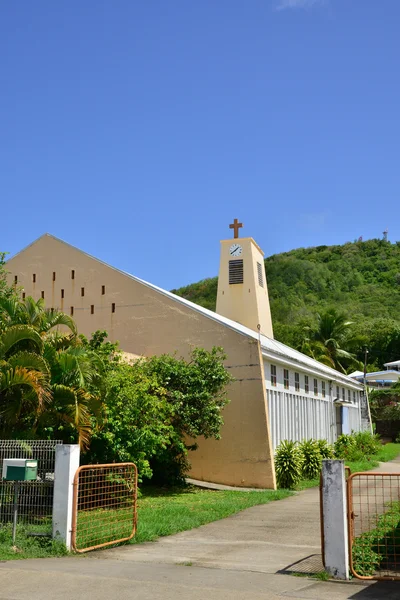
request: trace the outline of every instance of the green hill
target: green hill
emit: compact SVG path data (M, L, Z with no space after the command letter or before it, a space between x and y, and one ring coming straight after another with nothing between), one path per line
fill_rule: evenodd
M390 360L400 359L400 242L392 243L376 239L362 242L348 243L343 245L302 248L270 256L265 260L275 337L293 347L299 347L305 324L314 322L316 313L332 306L343 312L354 322L353 329L354 338L352 350L362 359L365 346L369 347L371 367L377 367ZM217 277L201 281L173 291L177 294L211 310L215 310Z

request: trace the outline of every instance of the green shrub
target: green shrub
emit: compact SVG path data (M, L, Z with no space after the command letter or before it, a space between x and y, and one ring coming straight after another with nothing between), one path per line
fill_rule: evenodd
M275 458L275 468L278 487L289 489L293 489L301 479L302 471L302 456L297 442L287 440L283 440L276 449Z
M321 469L322 458L318 442L312 439L307 440L299 444L299 449L301 453L302 457L302 476L307 479L314 479L319 476Z
M334 450L332 445L328 443L326 439L321 439L316 441L318 445L319 449L322 459L330 459L334 458Z
M368 457L378 453L381 447L380 437L376 434L374 435L369 431L360 431L352 434L354 438L356 445L359 451L361 451L364 456Z
M355 441L354 436L347 434L341 434L337 439L334 444L334 450L335 458L342 459L349 459L354 460L352 458L357 451L357 447Z

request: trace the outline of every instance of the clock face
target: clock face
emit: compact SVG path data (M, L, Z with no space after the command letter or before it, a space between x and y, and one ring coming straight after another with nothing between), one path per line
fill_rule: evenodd
M236 257L241 255L243 250L241 245L237 243L234 243L230 248L230 255Z

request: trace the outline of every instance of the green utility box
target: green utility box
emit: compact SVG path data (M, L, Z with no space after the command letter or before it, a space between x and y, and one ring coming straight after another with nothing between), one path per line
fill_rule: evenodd
M9 481L29 481L37 479L37 460L33 459L19 459L12 458L8 459L4 459L3 462L2 478Z

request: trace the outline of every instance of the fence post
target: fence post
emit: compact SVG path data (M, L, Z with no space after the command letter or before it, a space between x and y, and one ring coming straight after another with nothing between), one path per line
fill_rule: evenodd
M325 558L325 567L327 572L333 577L337 579L349 579L348 533L347 522L347 501L344 460L323 460L322 465L322 506Z
M73 480L80 461L80 450L79 445L57 445L56 450L54 481L53 513L52 526L53 538L64 541L68 550L72 549L71 548L72 510L73 490Z

